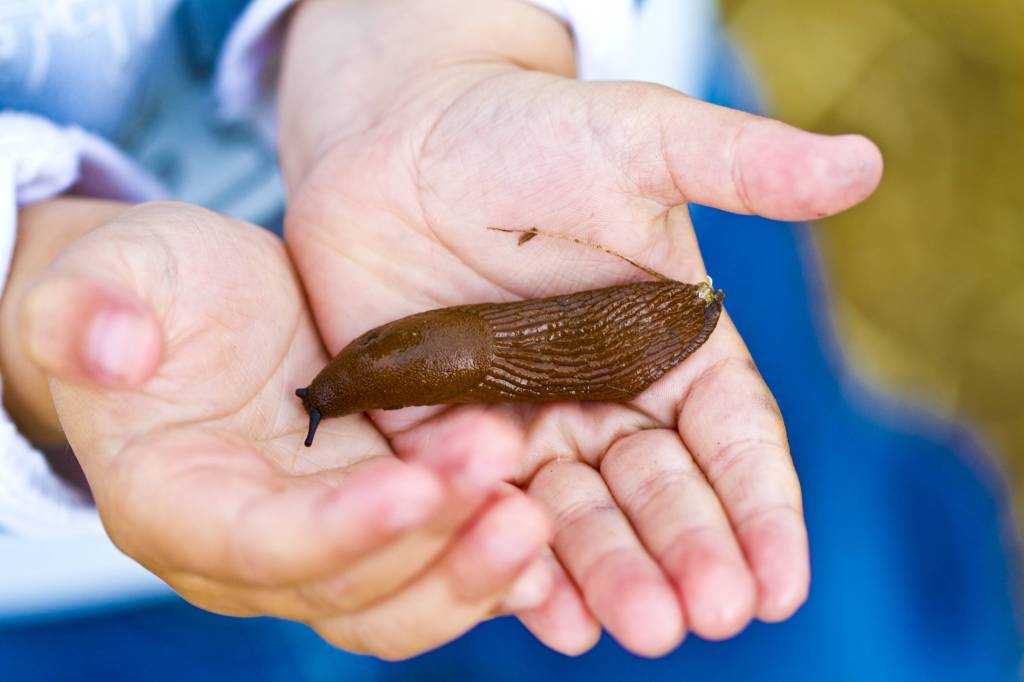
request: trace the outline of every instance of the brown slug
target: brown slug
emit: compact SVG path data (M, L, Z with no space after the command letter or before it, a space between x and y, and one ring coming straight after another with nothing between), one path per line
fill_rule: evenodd
M610 252L657 277L659 281L627 284L533 300L454 306L411 315L368 331L343 348L307 387L296 391L311 419L305 445L310 446L321 418L337 417L369 410L456 403L492 403L578 401L629 401L699 348L714 330L722 310L723 291L715 292L709 282L690 284L671 280L605 248L568 238ZM502 230L522 233L521 245L541 232L534 230Z

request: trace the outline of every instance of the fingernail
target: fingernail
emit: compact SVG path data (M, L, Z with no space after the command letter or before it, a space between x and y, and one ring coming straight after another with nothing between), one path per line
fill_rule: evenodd
M504 612L509 613L523 612L537 608L544 604L549 597L554 585L554 577L547 561L535 561L518 577L501 604Z
M876 165L877 148L868 139L855 135L844 135L833 138L833 143L838 148L838 153L831 155L827 168L828 178L837 184L847 184L861 181L867 175L873 171Z
M98 378L110 382L119 383L141 378L146 368L148 349L152 342L152 329L150 323L144 316L128 308L119 307L102 310L93 318L87 339L86 352L87 363Z
M483 537L482 548L485 560L493 566L500 569L510 569L522 565L537 553L542 538L535 522L527 515L519 513L520 503L507 503L515 505L490 524Z

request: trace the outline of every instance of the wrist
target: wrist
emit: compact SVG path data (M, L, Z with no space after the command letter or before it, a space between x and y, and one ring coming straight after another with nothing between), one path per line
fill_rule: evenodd
M484 67L537 70L569 77L575 74L573 42L568 28L556 17L524 0L483 0L471 4L456 0L331 0L304 0L293 12L287 32L279 89L280 150L282 170L289 188L293 190L317 160L335 141L373 128L391 110L431 96L431 83L440 76L450 83L461 66L468 70Z

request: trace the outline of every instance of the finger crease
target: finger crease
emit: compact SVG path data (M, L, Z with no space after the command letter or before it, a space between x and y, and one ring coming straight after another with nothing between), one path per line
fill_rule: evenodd
M743 172L743 165L739 159L740 140L748 129L749 122L745 122L738 127L729 145L728 158L731 158L731 177L736 194L745 210L750 213L756 213L750 201Z
M752 457L758 452L764 450L780 450L784 449L776 441L763 438L748 438L731 443L721 448L704 463L704 468L708 478L713 486L717 486L718 482L724 479L737 464Z
M773 504L759 508L746 514L741 518L735 520L734 525L737 535L741 534L743 529L751 524L764 519L766 517L782 513L788 516L795 517L802 524L801 513L789 503L783 502Z

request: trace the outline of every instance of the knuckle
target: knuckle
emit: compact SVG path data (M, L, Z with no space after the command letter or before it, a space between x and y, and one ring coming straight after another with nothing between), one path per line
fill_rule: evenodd
M625 506L636 510L638 518L649 518L656 515L659 510L671 507L677 500L683 496L685 490L694 485L707 485L700 471L692 470L676 470L660 470L641 479L625 502Z

